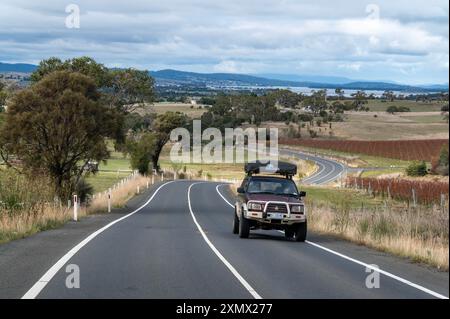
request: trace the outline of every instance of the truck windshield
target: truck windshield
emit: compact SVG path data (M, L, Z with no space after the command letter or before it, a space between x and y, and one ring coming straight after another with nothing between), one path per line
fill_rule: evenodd
M249 182L247 192L251 194L268 194L283 195L298 196L298 192L297 188L295 184L292 180L284 179L277 180L261 179L254 179Z

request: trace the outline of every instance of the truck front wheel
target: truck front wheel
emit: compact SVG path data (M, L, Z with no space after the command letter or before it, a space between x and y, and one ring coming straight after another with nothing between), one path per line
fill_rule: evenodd
M237 209L235 208L233 224L233 234L238 234L239 232L239 219L237 215Z
M303 223L298 224L295 231L295 235L294 237L295 241L299 242L303 242L306 240L307 232L307 223L306 221Z
M288 239L290 239L294 237L295 233L295 231L293 230L291 226L287 226L289 227L286 227L284 233L285 233L285 237Z
M250 229L250 222L242 214L239 223L239 237L242 238L247 238L249 237Z

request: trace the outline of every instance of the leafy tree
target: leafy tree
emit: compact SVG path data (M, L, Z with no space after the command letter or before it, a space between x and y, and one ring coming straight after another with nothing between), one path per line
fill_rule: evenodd
M154 146L154 151L151 157L152 161L153 168L159 170L159 166L158 164L160 155L163 148L170 139L170 135L173 130L177 128L186 128L188 125L188 119L185 114L172 112L166 112L168 113L158 115L152 126L152 131L156 140Z
M382 94L382 98L388 101L393 102L395 98L395 95L393 91L387 91L389 90L383 92L385 93Z
M432 163L433 165L433 169L432 167L433 172L437 173L444 176L448 176L449 174L449 145L447 144L442 146L439 157L437 163Z
M125 115L123 128L124 127L125 131L130 131L134 133L137 133L143 131L149 130L153 121L154 121L155 115L153 114L141 115L136 112L134 112Z
M345 92L342 88L336 88L335 90L335 94L337 95L339 100L342 100L344 96Z
M325 110L326 110L328 106L327 103L326 99L327 95L326 90L321 90L317 91L313 91L310 97L306 97L303 101L304 106L309 106L316 116L320 111Z
M131 165L133 169L137 169L141 175L146 175L149 173L150 168L150 164L154 155L156 146L157 138L156 133L147 132L138 137L138 139L129 141L127 144L131 158Z
M33 83L39 82L42 78L51 73L57 71L63 71L78 72L92 78L96 83L97 87L102 88L108 86L110 82L109 73L108 69L103 65L88 57L83 57L75 58L63 61L58 58L53 57L39 62L38 68L31 74L30 78Z
M199 101L200 104L207 105L214 105L216 101L214 98L210 97L202 97Z
M277 90L269 94L271 95L275 100L278 104L286 108L295 108L302 100L302 95L298 94L295 93L289 90Z
M0 81L0 112L4 111L3 110L3 106L4 106L6 102L7 94L5 90L4 91L5 85L4 83Z
M48 176L52 180L55 192L61 199L68 199L81 179L89 162L105 160L109 156L104 138L115 135L122 119L117 112L102 105L95 81L91 78L77 72L63 71L57 71L44 76L41 80L30 87L16 94L12 99L6 114L6 121L0 130L0 141L1 155L6 162L29 174L42 174ZM20 164L14 164L10 161L11 157L20 160Z
M353 99L352 105L355 110L358 111L362 110L365 104L369 103L368 102L367 98L368 98L366 93L363 91L358 91L357 93L353 93L352 95Z
M299 114L298 116L298 120L302 122L309 122L313 121L314 118L315 117L309 114Z
M33 83L37 83L45 76L53 72L63 70L73 72L78 72L92 78L101 92L103 101L112 108L114 107L123 112L129 112L153 102L155 97L154 90L154 81L147 71L141 71L133 69L110 70L90 57L82 57L71 59L64 61L54 57L41 61L37 69L32 74L30 78Z
M154 86L154 81L147 71L141 71L133 69L128 69L124 70L114 70L109 73L111 91L108 95L110 105L122 109L127 112L132 112L138 108L142 108L148 103L153 102L155 96L153 88Z

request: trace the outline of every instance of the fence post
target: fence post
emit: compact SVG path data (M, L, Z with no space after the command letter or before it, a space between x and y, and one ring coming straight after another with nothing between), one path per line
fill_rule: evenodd
M108 199L108 213L111 213L111 189L109 189L108 194L107 201Z
M77 195L74 195L73 198L74 205L73 208L74 206L73 215L73 219L74 221L78 221L78 199Z

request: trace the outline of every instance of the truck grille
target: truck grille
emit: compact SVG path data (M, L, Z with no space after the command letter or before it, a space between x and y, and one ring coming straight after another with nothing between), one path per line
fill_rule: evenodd
M274 213L281 213L285 214L288 213L288 210L286 205L285 204L281 204L269 203L267 207L267 212Z

